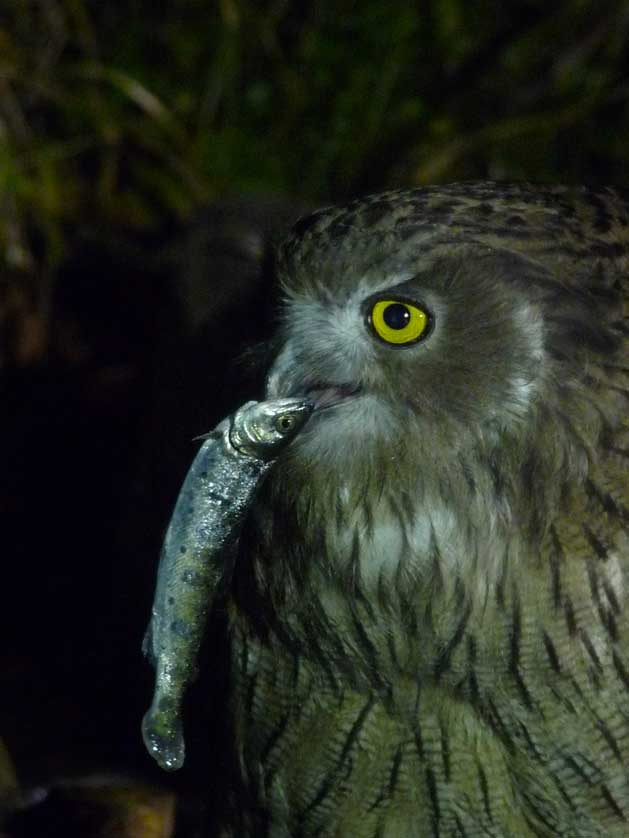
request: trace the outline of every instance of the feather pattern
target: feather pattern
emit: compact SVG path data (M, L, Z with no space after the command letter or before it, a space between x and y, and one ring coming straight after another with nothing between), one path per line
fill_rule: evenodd
M358 394L314 416L266 483L243 534L240 559L227 603L232 656L231 717L236 757L231 802L224 815L223 836L410 838L627 835L629 831L629 352L628 209L624 194L612 191L479 183L390 192L319 212L300 222L280 252L279 271L286 298L278 354L268 378L269 397L301 395L318 386L359 385ZM365 327L361 301L379 291L415 297L434 314L435 330L426 341L404 352L376 344Z

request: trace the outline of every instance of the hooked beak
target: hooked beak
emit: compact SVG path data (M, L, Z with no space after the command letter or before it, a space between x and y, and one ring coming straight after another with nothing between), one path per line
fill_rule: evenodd
M315 412L342 404L357 398L362 392L361 384L357 382L337 382L312 378L297 372L298 366L294 361L293 353L287 345L278 357L267 379L266 397L272 399L281 397L292 398L304 398L313 404Z

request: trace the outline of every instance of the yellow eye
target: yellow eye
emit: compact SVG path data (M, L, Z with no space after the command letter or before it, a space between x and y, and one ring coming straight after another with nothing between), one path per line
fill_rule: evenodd
M375 302L368 313L367 318L368 322L377 336L387 343L400 346L417 342L426 334L430 321L428 313L412 303L399 300L381 300Z

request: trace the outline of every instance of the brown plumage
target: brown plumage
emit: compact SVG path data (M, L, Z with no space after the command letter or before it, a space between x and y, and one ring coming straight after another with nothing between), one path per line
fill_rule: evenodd
M584 837L629 835L629 433L628 208L621 194L610 191L480 183L391 192L322 211L299 223L280 253L279 272L286 299L268 396L308 394L322 406L271 475L243 535L237 573L227 601L232 668L229 721L236 760L221 835L383 838L549 836ZM373 299L426 310L430 326L417 342L392 346L374 334Z

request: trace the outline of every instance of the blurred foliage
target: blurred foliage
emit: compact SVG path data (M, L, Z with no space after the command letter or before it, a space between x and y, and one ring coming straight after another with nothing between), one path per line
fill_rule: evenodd
M88 775L78 779L55 782L51 785L32 788L6 808L0 821L0 837L5 838L32 838L39 835L48 838L134 838L171 838L175 833L175 794L125 776L100 776Z
M19 322L14 351L24 363L42 354L53 272L77 228L110 226L143 233L184 221L199 207L226 193L275 192L321 203L384 186L480 177L576 181L585 180L622 181L629 156L629 3L624 0L533 0L508 5L497 0L425 0L416 4L375 0L317 0L308 4L280 0L179 0L157 4L140 0L3 0L0 23L0 327Z
M15 769L8 751L2 739L0 739L0 810L3 803L8 797L16 792L18 787Z

